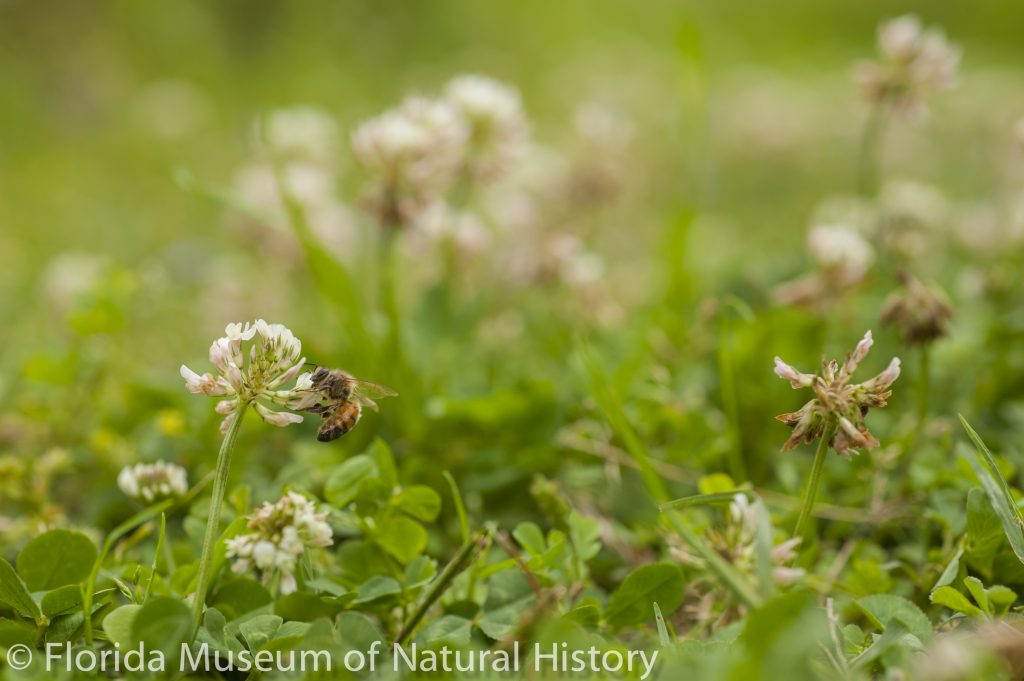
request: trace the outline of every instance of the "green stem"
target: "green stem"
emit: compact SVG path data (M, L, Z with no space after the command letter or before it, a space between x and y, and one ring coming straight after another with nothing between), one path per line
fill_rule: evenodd
M217 537L230 466L231 456L242 421L248 408L248 403L242 403L239 407L220 448L216 465L211 501L196 584L193 606L192 631L193 638L199 628L204 610L209 578L209 573Z
M930 379L930 345L926 343L920 346L920 374L918 384L918 421L917 428L919 433L923 432L927 420L929 405Z
M930 347L926 344L920 345L919 366L920 373L917 383L917 419L915 424L906 439L906 449L896 470L897 475L901 478L905 478L909 472L912 460L920 444L927 421L929 406L930 378Z
M744 457L738 402L735 387L735 375L730 342L733 337L732 326L728 317L729 311L722 311L719 326L717 355L719 375L719 389L723 405L728 421L729 443L728 462L731 475L737 483L749 479Z
M462 572L470 563L474 555L486 546L489 540L490 530L486 528L478 531L469 541L465 542L453 559L449 562L410 616L405 620L401 629L393 642L400 645L408 638L433 604L442 596L456 576Z
M807 487L803 503L794 531L794 536L802 537L805 526L812 513L814 504L818 491L825 461L829 448L829 442L835 433L836 425L831 419L826 426L818 446Z
M859 193L864 196L872 196L877 192L879 178L881 174L881 158L882 146L887 120L886 113L888 109L888 102L884 99L874 105L870 112L862 133L858 160L857 185Z
M379 285L380 297L379 304L387 322L387 331L384 356L390 362L394 361L400 367L402 362L401 324L397 300L395 262L395 254L397 239L397 228L383 227L379 247Z

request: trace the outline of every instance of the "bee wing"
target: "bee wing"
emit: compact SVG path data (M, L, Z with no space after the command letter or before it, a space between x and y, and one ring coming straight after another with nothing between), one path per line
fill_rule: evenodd
M372 399L364 395L356 394L353 397L358 403L375 411L379 411L379 408L376 402Z
M355 394L361 398L371 400L386 397L397 396L397 392L385 386L367 381L353 379L355 386Z

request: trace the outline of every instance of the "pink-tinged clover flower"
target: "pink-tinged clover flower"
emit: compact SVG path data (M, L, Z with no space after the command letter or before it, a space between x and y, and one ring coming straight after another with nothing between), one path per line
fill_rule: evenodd
M775 357L775 373L781 378L788 381L794 389L811 388L816 396L795 412L782 414L776 417L794 430L782 447L782 451L789 451L801 443L810 443L832 432L829 444L838 454L848 457L862 449L872 449L880 444L870 432L864 418L871 408L885 407L891 394L889 388L900 375L900 360L895 356L884 371L863 383L852 383L852 375L868 354L874 341L869 330L841 365L835 360L823 363L820 375L802 373L779 358Z
M224 416L220 429L226 432L241 407L252 405L261 418L271 424L282 427L303 421L303 416L287 411L272 410L268 405L287 407L298 399L301 380L291 387L285 385L297 379L306 361L301 355L301 342L282 324L270 324L261 319L252 322L229 324L225 330L225 336L215 340L210 347L209 358L216 370L216 374L208 372L201 375L184 365L179 369L189 391L195 394L225 397L216 405L216 412Z

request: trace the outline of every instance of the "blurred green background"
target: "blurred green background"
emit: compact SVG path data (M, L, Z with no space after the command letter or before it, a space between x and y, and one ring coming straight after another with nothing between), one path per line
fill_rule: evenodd
M936 178L954 177L959 191L981 193L993 183L987 160L1001 148L992 125L1020 110L1023 7L1012 2L706 2L313 2L6 2L0 3L0 127L0 221L4 326L8 329L26 305L42 265L61 249L88 249L131 262L158 255L182 240L200 239L221 248L216 208L185 196L171 179L175 168L186 168L202 179L226 178L246 154L252 118L267 109L300 103L318 105L335 112L344 133L362 118L394 102L409 89L430 91L458 72L480 72L518 85L540 138L581 99L600 98L624 106L642 122L641 141L674 157L667 176L654 177L657 202L694 201L722 216L745 238L780 238L803 225L810 200L848 184L849 155L864 111L848 78L851 62L872 55L875 25L883 18L910 11L942 26L965 50L963 85L968 92L999 91L1003 103L971 96L940 97L935 108L991 107L972 127L939 114L926 134L948 135L950 144L931 149L925 172ZM760 124L766 137L800 134L818 136L822 143L795 151L782 139L774 157L749 158L738 148L737 137ZM781 82L811 100L817 120L794 132L783 91L754 98L758 86Z

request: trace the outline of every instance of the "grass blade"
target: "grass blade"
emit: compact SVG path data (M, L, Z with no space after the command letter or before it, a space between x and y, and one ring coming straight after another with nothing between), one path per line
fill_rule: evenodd
M737 494L744 494L748 496L752 496L748 490L736 489L731 491L714 493L692 495L660 504L660 510L676 509L702 505L726 505L732 502Z
M1024 515L1014 499L1009 485L1000 471L994 457L982 439L962 415L958 416L969 437L982 457L992 477L998 486L1006 503L1019 525L1024 528Z

